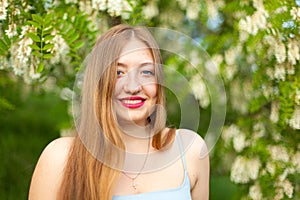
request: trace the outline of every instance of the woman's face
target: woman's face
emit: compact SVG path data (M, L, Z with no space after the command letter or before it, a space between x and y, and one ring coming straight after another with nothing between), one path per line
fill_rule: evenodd
M133 122L138 125L143 126L146 124L148 116L150 116L154 109L157 99L157 82L155 72L154 60L150 51L145 44L138 40L132 39L126 44L122 50L119 58L117 61L117 78L113 100L114 109L119 124Z

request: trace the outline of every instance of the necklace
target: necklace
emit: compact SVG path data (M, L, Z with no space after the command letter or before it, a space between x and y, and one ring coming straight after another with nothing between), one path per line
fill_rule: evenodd
M137 183L135 181L141 173L145 166L146 162L148 158L150 146L150 138L149 136L148 143L147 152L146 157L140 170L134 177L132 177L127 174L123 171L122 170L122 174L123 174L128 178L132 180L132 186L134 190L137 190Z

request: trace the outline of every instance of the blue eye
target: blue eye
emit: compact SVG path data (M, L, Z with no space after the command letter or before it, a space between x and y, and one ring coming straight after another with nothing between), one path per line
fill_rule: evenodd
M124 74L125 73L120 70L117 70L117 76L120 76Z
M153 76L154 74L154 72L150 70L144 70L143 69L142 74L147 75L149 75Z

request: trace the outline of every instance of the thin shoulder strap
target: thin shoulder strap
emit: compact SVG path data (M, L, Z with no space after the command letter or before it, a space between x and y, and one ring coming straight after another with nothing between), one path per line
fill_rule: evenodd
M184 152L181 140L179 133L178 129L177 131L176 129L176 136L180 150L181 154L182 162L183 162L184 170L187 171L186 163L185 159Z

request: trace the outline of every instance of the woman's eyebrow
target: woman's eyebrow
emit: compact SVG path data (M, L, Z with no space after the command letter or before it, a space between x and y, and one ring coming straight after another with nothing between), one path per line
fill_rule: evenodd
M138 66L142 67L147 66L154 66L154 63L150 61L145 61L147 62L143 62L138 65ZM127 67L129 65L125 64L127 63L117 62L117 66L123 67Z

